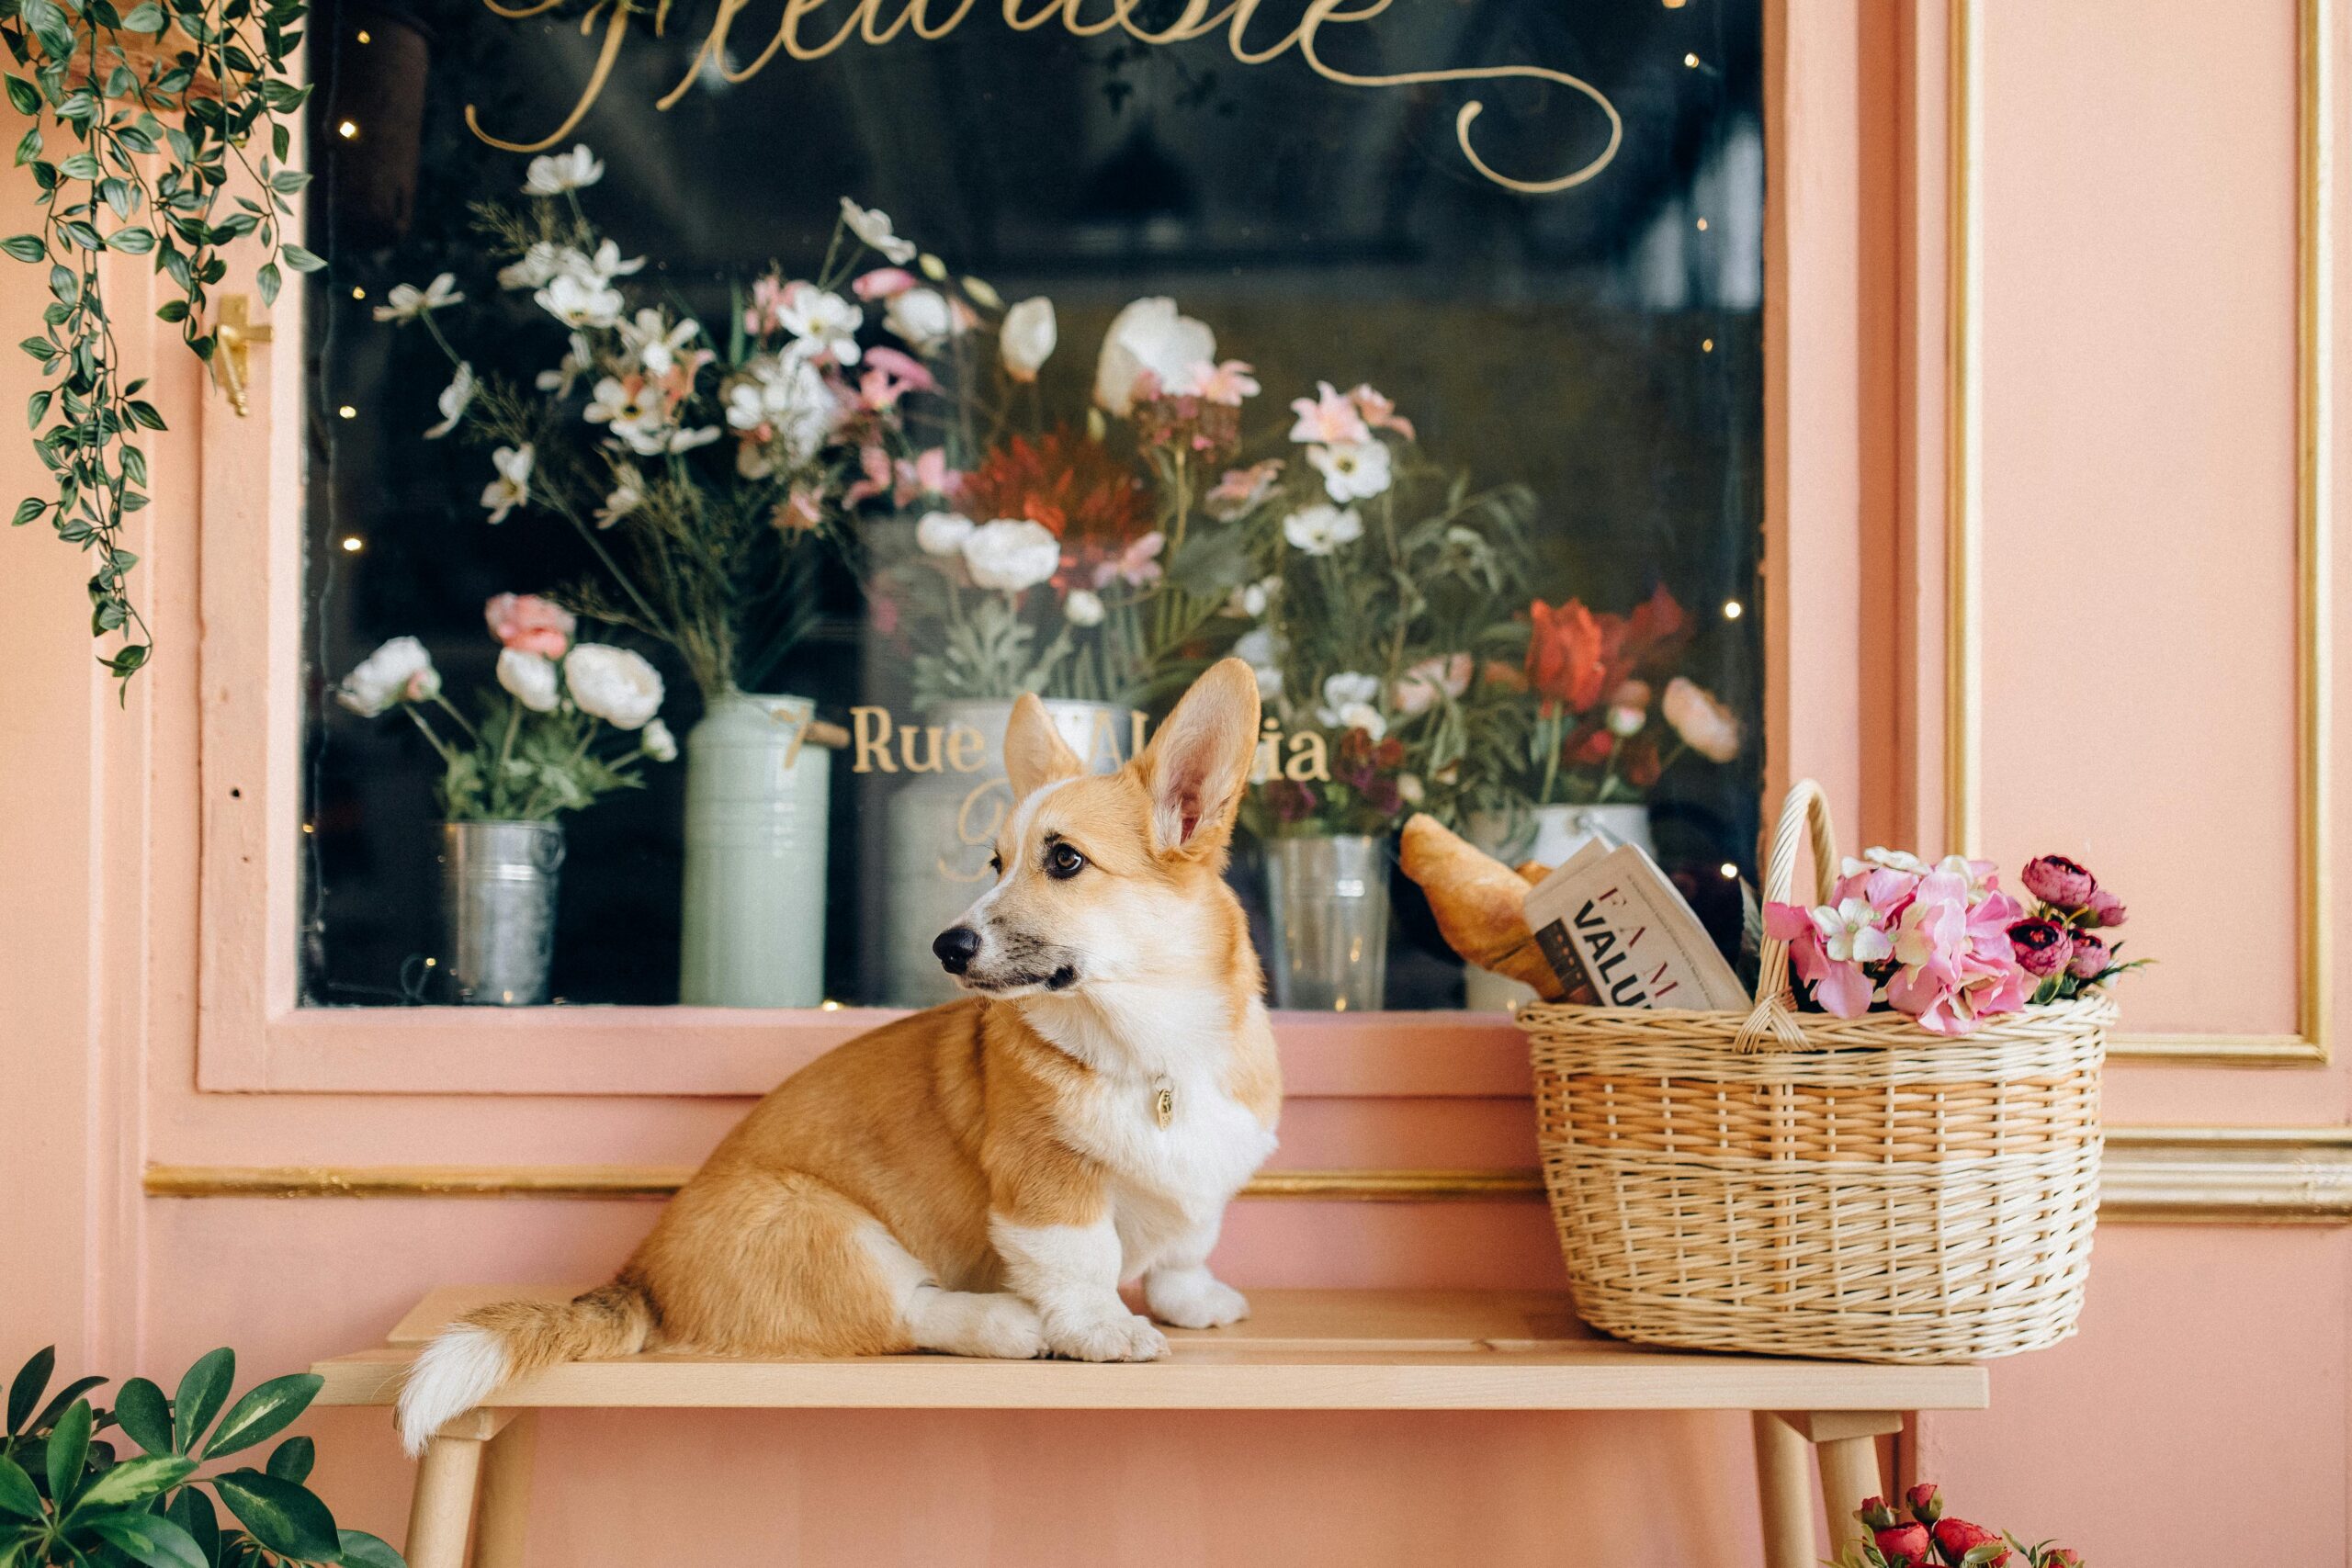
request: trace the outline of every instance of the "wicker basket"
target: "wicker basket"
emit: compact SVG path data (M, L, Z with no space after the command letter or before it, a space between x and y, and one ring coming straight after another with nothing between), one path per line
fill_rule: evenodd
M1517 1016L1531 1037L1544 1176L1579 1314L1596 1327L1628 1339L1703 1348L1882 1361L1963 1361L2046 1347L2074 1332L2085 1286L2098 1202L2099 1077L2112 1003L2097 995L1998 1017L1965 1037L1938 1037L1902 1015L1878 1011L1850 1020L1795 1011L1788 991L1786 945L1768 941L1753 1013L1528 1005ZM1838 864L1825 797L1809 780L1791 790L1764 875L1767 897L1786 901L1807 825L1824 898Z

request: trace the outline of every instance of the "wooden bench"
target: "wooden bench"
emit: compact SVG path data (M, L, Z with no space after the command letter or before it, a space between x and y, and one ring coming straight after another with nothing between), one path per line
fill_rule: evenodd
M581 1407L1359 1410L1734 1410L1752 1412L1768 1568L1810 1568L1825 1554L1815 1540L1809 1446L1816 1454L1836 1549L1855 1531L1849 1517L1864 1497L1882 1492L1875 1438L1899 1429L1905 1411L1984 1408L1988 1381L1977 1366L1902 1367L1661 1351L1592 1337L1572 1316L1566 1297L1544 1292L1251 1291L1252 1318L1226 1330L1170 1333L1171 1356L1142 1365L990 1361L936 1356L758 1361L654 1354L560 1365L501 1391L495 1405L458 1419L435 1437L420 1462L405 1551L412 1568L465 1568L469 1530L474 1568L520 1568L537 1410ZM420 1345L459 1314L495 1299L568 1299L579 1287L437 1289L400 1322L383 1347L319 1362L322 1404L389 1405Z

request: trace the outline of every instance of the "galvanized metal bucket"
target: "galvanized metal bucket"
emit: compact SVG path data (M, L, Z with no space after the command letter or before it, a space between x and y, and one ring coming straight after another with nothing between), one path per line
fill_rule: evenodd
M442 888L447 961L458 1002L527 1007L547 1002L555 928L560 870L565 856L563 828L553 821L469 821L443 823Z
M1384 836L1277 836L1264 844L1273 953L1269 961L1274 1002L1278 1008L1344 1011L1375 1010L1383 1005L1389 919L1387 845Z

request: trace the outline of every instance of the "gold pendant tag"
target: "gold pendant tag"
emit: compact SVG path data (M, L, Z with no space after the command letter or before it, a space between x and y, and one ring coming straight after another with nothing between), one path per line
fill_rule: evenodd
M1172 1122L1175 1098L1172 1087L1163 1083L1155 1092L1153 1101L1153 1110L1158 1125L1163 1129L1168 1128Z

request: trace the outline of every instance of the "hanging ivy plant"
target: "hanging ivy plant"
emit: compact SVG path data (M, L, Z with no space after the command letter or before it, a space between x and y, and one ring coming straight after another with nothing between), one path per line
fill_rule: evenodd
M309 175L285 166L292 134L286 119L309 95L286 71L307 8L302 0L144 0L125 13L109 0L0 0L0 35L17 70L3 73L9 107L31 123L16 145L15 165L29 169L43 215L40 230L0 240L0 252L46 270L43 331L19 344L41 367L46 384L31 396L26 414L52 489L20 502L12 520L19 527L47 518L61 538L92 555L92 636L122 639L101 661L124 684L149 660L153 639L126 587L137 557L122 547L128 518L149 504L147 463L135 437L166 426L140 379L127 379L101 278L105 253L146 256L177 292L155 314L180 326L186 345L209 365L216 350L207 292L226 276L223 247L250 241L264 253L256 284L265 304L277 299L285 267L314 271L322 259L284 237L282 223ZM227 189L238 171L250 196Z

